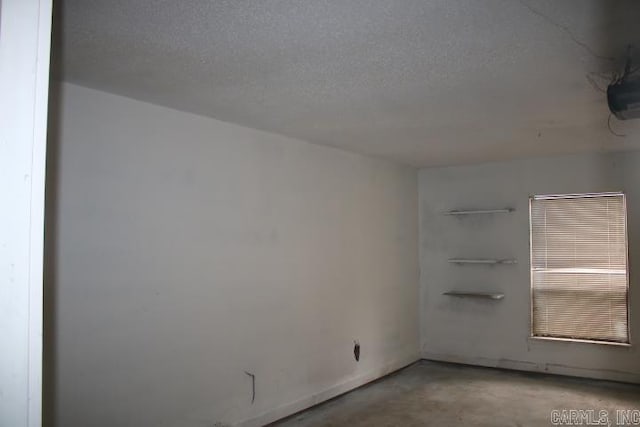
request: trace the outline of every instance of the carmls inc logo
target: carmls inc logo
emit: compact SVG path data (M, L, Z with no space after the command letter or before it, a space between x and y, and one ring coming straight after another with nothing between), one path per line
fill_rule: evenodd
M599 410L593 409L560 409L551 411L550 418L551 424L555 426L640 426L640 409L619 409L615 411L615 417L611 417L608 411L603 409Z

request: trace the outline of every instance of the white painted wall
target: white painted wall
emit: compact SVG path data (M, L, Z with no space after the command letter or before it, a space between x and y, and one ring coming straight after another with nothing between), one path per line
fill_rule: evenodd
M51 0L0 0L0 426L14 427L41 426L42 360L42 326L44 203L45 163L51 17Z
M61 93L59 129L49 142L57 153L48 191L53 203L50 230L54 311L55 426L211 426L217 423L263 424L350 389L418 359L418 237L417 170L389 162L273 135L64 83ZM358 339L363 349L359 364L353 358L353 340ZM256 399L251 404L251 381L245 370L256 375Z
M640 270L634 269L640 261L640 152L608 155L590 155L516 161L470 166L424 169L419 173L420 211L421 306L421 349L424 358L482 365L629 381L640 382L640 354L637 346L640 339ZM529 339L530 302L528 196L535 194L596 192L624 190L628 196L628 215L632 348L583 343L552 342ZM449 289L473 289L505 292L505 299L501 301L481 301L455 298L441 295ZM458 266L447 263L447 259L455 257L517 258L518 264L514 266ZM447 210L459 208L493 208L516 207L515 213L462 218L443 215Z

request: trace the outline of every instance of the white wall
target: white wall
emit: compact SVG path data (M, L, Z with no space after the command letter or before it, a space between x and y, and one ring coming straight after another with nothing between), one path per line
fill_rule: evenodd
M0 268L0 426L23 427L41 426L42 364L42 316L45 164L51 16L51 0L0 0Z
M64 83L61 93L59 129L53 128L51 142L56 157L48 188L51 202L49 238L53 243L49 252L53 310L53 380L56 393L52 418L57 426L213 426L217 422L256 425L277 419L419 359L418 304L418 237L417 170L380 160L293 140ZM358 339L363 349L359 364L353 358L353 341ZM256 375L256 399L251 403L251 381L245 370Z
M420 211L421 308L421 349L424 358L482 365L629 381L640 382L640 354L637 349L640 327L640 270L634 269L640 261L640 153L622 153L611 155L592 155L516 161L472 166L424 169L419 173ZM630 273L631 338L634 345L630 348L584 343L551 342L529 339L530 301L528 199L529 195L613 191L623 190L627 193ZM481 301L442 296L449 289L473 289L505 292L503 301ZM512 266L458 266L447 263L447 259L456 257L516 258L519 264ZM477 216L464 218L443 215L447 210L459 208L492 208L515 207L516 211L511 214Z

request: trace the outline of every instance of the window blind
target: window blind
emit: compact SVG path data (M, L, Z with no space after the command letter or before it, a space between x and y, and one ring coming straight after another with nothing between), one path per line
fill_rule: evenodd
M593 340L628 343L629 339L628 326L628 284L627 261L626 209L624 195L619 193L560 196L535 196L530 200L532 307L532 336Z

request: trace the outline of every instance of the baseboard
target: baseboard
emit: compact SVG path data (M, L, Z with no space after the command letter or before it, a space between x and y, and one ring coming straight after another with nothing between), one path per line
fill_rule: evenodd
M289 416L350 391L414 363L420 359L419 354L414 356L402 358L377 368L357 377L348 380L322 391L302 398L292 402L267 411L255 417L247 419L238 423L237 426L246 427L257 427L265 425Z
M357 377L348 380L320 392L302 398L267 411L257 416L242 421L235 425L242 427L260 427L284 418L353 390L412 364L421 359L427 360L503 369L597 379L640 384L640 373L621 371L584 368L548 363L539 363L507 359L497 359L478 357L469 357L431 353L423 353L421 357L417 355L396 360Z
M463 356L431 353L422 353L422 359L427 360L456 363L461 364L514 370L521 371L560 375L585 378L640 384L640 373L631 372L607 369L596 369L568 366L568 365L549 363L537 363L528 361L524 361L505 359L497 359L478 357L467 357Z

